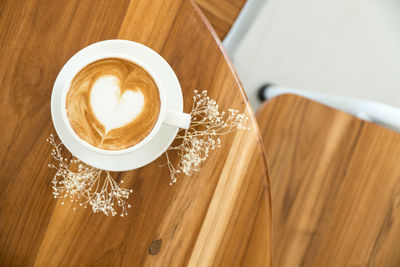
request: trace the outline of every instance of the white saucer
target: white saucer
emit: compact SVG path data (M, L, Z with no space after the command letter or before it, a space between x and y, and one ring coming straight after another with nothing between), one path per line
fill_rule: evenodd
M148 47L131 41L123 40L108 40L93 44L83 49L73 56L64 66L60 72L54 84L51 102L51 110L53 123L59 137L66 148L76 157L82 161L96 168L113 171L125 171L139 168L150 163L164 153L171 144L178 131L179 128L163 124L157 134L148 143L134 151L120 155L110 155L100 154L84 146L79 142L77 142L68 130L63 121L61 109L57 109L55 103L60 101L66 78L69 73L73 71L75 64L81 57L95 56L97 54L111 53L116 51L120 52L144 55L152 61L157 61L153 68L155 72L159 74L158 79L165 85L166 99L166 108L178 111L183 111L183 101L182 94L179 82L174 72L167 62L159 55Z

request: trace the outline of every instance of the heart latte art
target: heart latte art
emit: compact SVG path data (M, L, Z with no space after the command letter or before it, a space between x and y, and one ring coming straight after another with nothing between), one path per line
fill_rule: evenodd
M107 150L119 150L128 148L140 142L150 133L157 122L160 110L160 98L158 89L152 77L141 67L127 60L116 58L107 58L92 63L83 68L74 78L67 94L66 105L67 117L73 129L79 137L95 147Z

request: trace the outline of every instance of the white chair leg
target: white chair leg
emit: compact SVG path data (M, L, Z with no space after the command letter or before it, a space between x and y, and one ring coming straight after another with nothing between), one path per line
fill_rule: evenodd
M241 11L224 40L223 43L225 49L233 62L234 60L232 57L238 45L242 40L247 31L250 27L260 11L267 0L247 0L247 1Z
M321 103L336 109L347 112L361 119L379 124L386 127L394 130L400 132L400 109L394 107L389 105L377 102L357 99L326 94L310 91L296 89L277 86L275 85L267 85L260 88L259 95L261 100L269 99L284 94L295 94Z

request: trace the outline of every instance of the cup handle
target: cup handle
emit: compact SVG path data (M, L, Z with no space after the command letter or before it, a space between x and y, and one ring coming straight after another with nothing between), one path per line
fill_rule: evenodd
M166 110L166 115L163 122L168 125L175 126L180 128L187 129L190 127L191 119L191 118L190 114L185 113L172 110Z

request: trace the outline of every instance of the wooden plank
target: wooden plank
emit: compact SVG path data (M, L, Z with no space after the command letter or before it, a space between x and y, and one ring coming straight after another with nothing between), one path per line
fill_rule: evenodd
M275 266L400 266L400 246L398 241L400 237L400 134L372 123L365 122L351 115L325 106L299 96L285 95L273 99L264 104L257 116L269 162L271 178L274 239L273 259Z
M20 1L3 1L0 6L0 81L2 85L0 92L0 129L1 133L0 146L0 266L115 266L171 266L194 265L237 266L247 261L248 249L255 243L264 245L262 250L252 250L253 257L262 260L263 266L270 266L270 207L268 175L264 153L257 125L239 82L217 38L192 2L181 0L151 1L143 0L121 1L98 1L95 6L92 1ZM205 90L219 103L221 109L236 108L250 116L251 131L241 131L222 137L223 147L215 151L199 173L190 177L182 177L173 187L169 186L168 169L158 167L166 161L162 157L146 167L133 171L113 174L116 179L124 179L126 187L135 189L129 201L132 205L127 217L108 217L83 209L73 210L72 205L61 206L61 202L53 199L50 181L55 172L46 166L51 160L51 149L44 139L54 131L51 121L50 100L52 86L61 67L75 53L93 42L113 38L122 38L144 43L162 55L174 69L182 85L186 112L190 109L194 89ZM155 256L148 251L153 243L162 244ZM257 236L253 235L249 224L262 228ZM247 148L238 154L238 148Z
M247 0L195 0L196 2L212 25L220 39L223 40L229 31L236 19L244 5Z

